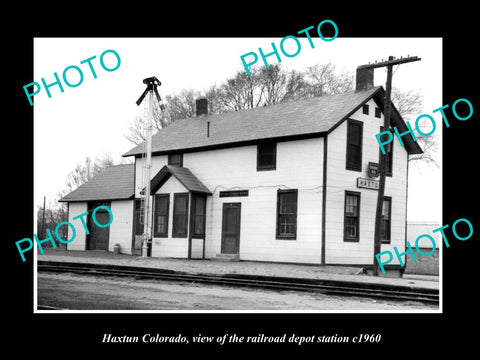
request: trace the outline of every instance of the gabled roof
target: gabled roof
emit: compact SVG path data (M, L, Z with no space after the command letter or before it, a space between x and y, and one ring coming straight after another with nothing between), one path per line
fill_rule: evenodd
M195 151L251 144L265 139L286 140L290 138L302 138L326 135L333 130L368 101L373 97L383 110L384 97L385 93L381 86L361 91L332 95L328 95L256 108L202 116L175 121L157 133L152 138L152 154L159 154L178 151ZM396 109L392 105L392 125L398 124L399 129L407 129L405 123ZM404 137L406 150L411 154L421 153L422 151L416 142L409 141L409 137ZM140 156L144 150L144 144L140 144L122 156Z
M151 195L155 194L162 185L173 175L187 190L191 192L202 193L211 195L212 194L208 188L199 180L194 176L188 168L181 167L172 165L165 165L154 177L151 181Z
M75 190L71 192L59 200L61 202L75 202L86 201L109 200L134 199L134 164L126 164L124 165L120 165L108 167L88 181L80 186Z

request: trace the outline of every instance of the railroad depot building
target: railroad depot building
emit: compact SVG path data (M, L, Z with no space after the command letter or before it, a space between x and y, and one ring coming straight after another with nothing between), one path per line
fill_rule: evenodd
M383 88L357 82L357 91L213 115L207 114L207 99L197 99L197 117L177 120L154 135L152 143L151 195L152 203L152 238L148 256L199 259L226 257L243 260L321 264L373 265L374 257L374 228L378 181L370 171L381 156L387 156L387 170L382 225L382 240L381 251L405 248L406 236L408 155L423 152L410 135L403 137L404 147L394 138L385 155L381 154L375 135L382 131L385 92ZM145 159L144 145L140 144L123 155L134 158L134 164L110 167L60 200L68 203L69 220L102 204L110 207L115 219L108 228L99 228L88 218L89 235L79 226L74 241L68 244L68 250L88 250L101 249L111 251L119 243L121 253L140 255L143 229L141 205ZM391 123L401 132L408 130L404 121L393 105ZM100 222L101 213L97 212L96 219ZM399 266L396 257L391 264Z

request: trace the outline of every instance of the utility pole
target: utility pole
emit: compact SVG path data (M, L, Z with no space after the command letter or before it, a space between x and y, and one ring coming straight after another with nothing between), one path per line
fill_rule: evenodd
M150 211L151 207L150 203L151 197L150 190L151 178L151 163L152 141L153 104L155 94L161 110L163 111L165 108L156 87L161 85L161 83L155 76L144 79L142 82L148 86L136 102L137 106L139 106L147 94L149 95L148 102L148 115L146 131L146 164L144 164L145 170L146 168L144 179L144 195L145 199L144 204L144 229L142 237L142 257L147 257L148 251L148 243L151 239L151 221L152 217Z
M416 56L396 59L390 55L388 61L384 61L372 64L364 65L358 67L357 70L361 69L374 71L373 69L381 67L387 67L387 74L384 107L384 126L383 124L384 131L388 131L390 127L391 103L391 94L393 71L393 66L420 60L422 59L417 57ZM375 219L374 242L374 251L373 255L374 271L374 275L378 276L380 272L379 266L375 256L377 254L381 252L381 225L385 188L385 183L386 167L385 156L380 155L379 168L379 185Z
M45 210L46 196L44 196L43 203L42 221L42 232L43 238L46 238L45 220Z

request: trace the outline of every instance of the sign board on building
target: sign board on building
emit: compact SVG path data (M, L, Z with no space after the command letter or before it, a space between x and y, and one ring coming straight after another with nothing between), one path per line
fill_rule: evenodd
M240 197L249 196L249 190L232 190L230 191L220 191L219 196L220 197Z
M368 164L368 175L370 178L374 178L379 176L379 165L378 163L370 162Z
M379 189L379 182L380 181L376 180L361 178L357 178L357 187L359 188L363 188L377 190Z

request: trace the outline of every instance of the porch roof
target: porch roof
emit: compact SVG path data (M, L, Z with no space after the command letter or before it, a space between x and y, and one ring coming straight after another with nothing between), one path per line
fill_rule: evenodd
M211 195L211 192L188 168L171 165L165 165L153 178L151 181L151 195L155 194L161 187L172 175L190 192L201 193Z

